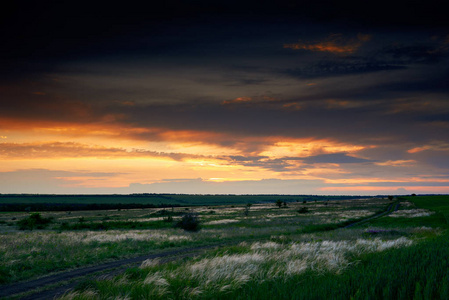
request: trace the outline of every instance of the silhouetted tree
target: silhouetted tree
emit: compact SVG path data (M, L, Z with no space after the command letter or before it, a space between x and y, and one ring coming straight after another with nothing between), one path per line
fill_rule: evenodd
M277 199L275 203L280 209L282 207L283 201L279 199L278 200Z

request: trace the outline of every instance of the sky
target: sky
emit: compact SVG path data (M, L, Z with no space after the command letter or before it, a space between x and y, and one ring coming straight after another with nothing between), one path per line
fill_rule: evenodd
M307 194L322 195L449 194L449 22L441 1L258 1L190 1L170 0L143 6L133 0L116 4L98 1L13 1L11 7L0 14L0 193L102 194L155 193L227 194Z

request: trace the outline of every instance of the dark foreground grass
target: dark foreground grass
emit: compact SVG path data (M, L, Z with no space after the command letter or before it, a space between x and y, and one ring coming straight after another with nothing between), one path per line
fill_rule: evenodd
M302 274L290 277L275 277L248 281L236 289L226 289L218 282L216 289L209 289L205 292L189 295L187 299L317 299L449 299L449 242L448 235L444 234L421 242L414 246L398 249L393 249L378 253L365 254L358 258L358 263L338 274L330 272L318 273L312 270ZM148 271L140 269L129 269L125 277L126 281L91 281L78 287L78 291L92 290L95 296L83 296L73 299L111 299L119 295L134 299L186 299L186 295L181 293L187 286L194 290L200 283L194 279L187 279L171 280L164 293L158 295L162 282L151 285L139 284L148 276ZM228 253L244 253L246 249L233 248ZM173 264L173 272L176 272L176 264Z
M356 266L347 270L341 274L322 274L310 273L288 279L284 281L276 279L267 280L262 283L248 283L241 289L225 295L209 295L203 299L449 299L449 244L448 235L446 234L411 247L391 250L380 253L365 255Z

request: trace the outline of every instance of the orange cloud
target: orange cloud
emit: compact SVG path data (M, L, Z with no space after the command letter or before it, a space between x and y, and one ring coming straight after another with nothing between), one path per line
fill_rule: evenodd
M389 160L385 162L375 163L376 165L385 166L401 167L408 166L412 166L417 163L416 162L415 160Z
M261 95L263 96L245 97L247 96L241 97L240 97L230 100L226 100L222 102L222 105L232 104L241 103L253 102L257 103L266 102L274 102L279 100L278 98L266 95Z
M309 43L299 41L298 43L288 44L284 44L284 48L288 48L296 50L304 50L324 52L329 52L339 54L350 54L356 52L363 44L371 39L371 35L362 34L358 34L356 38L344 38L342 34L332 34L321 41L317 41Z
M349 101L340 100L330 99L328 100L326 100L327 106L329 108L340 108L347 107L349 105Z
M180 160L199 157L198 155L152 151L144 149L133 149L129 150L122 148L93 145L71 142L48 142L44 143L0 143L0 159L17 160L51 159L74 158L90 158L115 159L152 158L163 159Z
M408 153L413 153L411 154L421 152L430 148L431 147L425 146L423 147L417 147L407 150Z
M292 103L288 103L283 105L282 107L286 109L295 110L300 110L302 108L300 104L296 102Z
M407 152L412 154L421 152L426 150L439 151L449 151L449 144L442 142L436 142L434 143L429 145L425 145L420 147L417 147L407 150Z
M240 97L230 100L226 100L222 102L223 105L237 103L247 102L252 101L252 98L250 97Z

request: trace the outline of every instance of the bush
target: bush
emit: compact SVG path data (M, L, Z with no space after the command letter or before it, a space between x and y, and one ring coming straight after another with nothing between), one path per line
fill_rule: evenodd
M200 230L200 222L197 214L189 213L184 215L183 216L180 221L177 222L176 227L178 227L183 229L187 231L196 231Z
M52 218L44 218L38 213L32 213L30 216L17 222L18 225L20 230L32 230L35 228L39 229L43 229L49 224L52 222Z
M303 207L299 209L298 212L298 213L303 214L310 212L308 211L310 210L306 207Z

